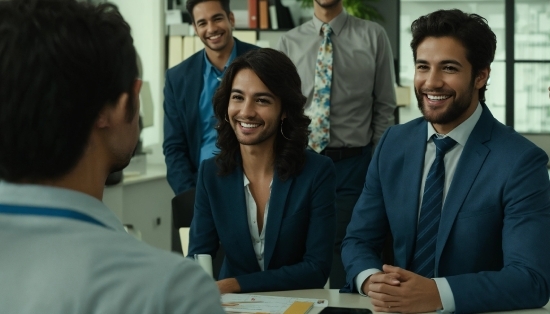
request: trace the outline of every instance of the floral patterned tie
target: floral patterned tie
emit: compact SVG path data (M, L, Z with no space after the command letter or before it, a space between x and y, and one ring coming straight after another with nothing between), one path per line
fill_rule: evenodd
M309 136L309 146L318 153L324 150L328 144L330 139L330 122L329 118L330 112L330 98L332 74L333 49L330 37L332 30L329 24L322 24L322 30L324 37L319 49L315 69L314 93L311 105L306 109L306 113L312 120L309 127L311 132Z

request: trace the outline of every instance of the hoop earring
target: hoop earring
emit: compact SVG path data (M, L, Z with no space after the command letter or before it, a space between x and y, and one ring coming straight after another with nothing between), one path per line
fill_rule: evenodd
M280 130L283 137L288 140L292 140L291 139L284 135L283 130L283 128L284 120L287 120L285 119L287 118L283 119L281 121L281 126Z
M229 123L227 116L227 113L224 118L225 121Z

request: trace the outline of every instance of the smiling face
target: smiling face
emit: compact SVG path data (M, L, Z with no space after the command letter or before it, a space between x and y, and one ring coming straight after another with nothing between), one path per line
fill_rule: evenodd
M281 100L272 93L252 70L248 69L243 69L238 72L234 78L229 99L228 112L229 121L236 135L237 139L241 145L253 145L262 146L267 149L272 149L280 126L281 120L286 116L281 111Z
M482 69L474 79L472 75L472 67L466 57L466 51L463 45L457 40L451 37L428 37L419 44L416 52L414 86L419 107L425 119L430 122L438 132L446 134L467 119L476 109L478 102L478 90L484 86L489 76L490 69Z
M224 10L220 2L214 0L212 1L207 1L196 4L193 9L194 27L196 33L206 47L208 49L219 52L230 51L233 46L232 28L235 24L233 13L229 13L229 17Z

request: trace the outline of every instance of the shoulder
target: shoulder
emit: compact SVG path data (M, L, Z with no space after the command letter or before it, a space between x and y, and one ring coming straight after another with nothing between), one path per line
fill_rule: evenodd
M348 19L349 27L356 28L360 28L375 33L385 33L385 31L383 27L379 24L375 22L362 19L356 17L349 14Z
M202 173L202 176L206 175L209 176L213 174L217 176L218 168L218 166L216 162L216 156L208 158L202 161L199 168L199 172Z
M335 174L335 167L333 161L329 158L323 155L321 155L308 149L306 151L306 162L304 167L299 176L312 176L317 177L319 173Z
M281 39L284 40L297 40L303 38L303 36L309 36L316 33L315 28L313 21L309 21L304 23L288 31L282 35L281 34Z
M237 54L240 55L245 53L251 50L255 50L260 48L261 47L244 42L241 41L236 38L234 38L237 46Z

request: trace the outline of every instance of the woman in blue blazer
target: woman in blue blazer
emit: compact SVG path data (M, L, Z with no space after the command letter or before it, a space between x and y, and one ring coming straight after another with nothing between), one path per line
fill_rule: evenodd
M189 255L200 254L214 255L220 244L226 253L217 284L222 293L322 288L326 282L330 272L335 224L335 170L332 161L326 157L307 150L309 118L304 115L305 98L301 93L301 81L292 62L282 53L272 49L258 49L237 58L229 67L213 100L217 122L219 155L203 162L199 168L194 215L190 232Z

